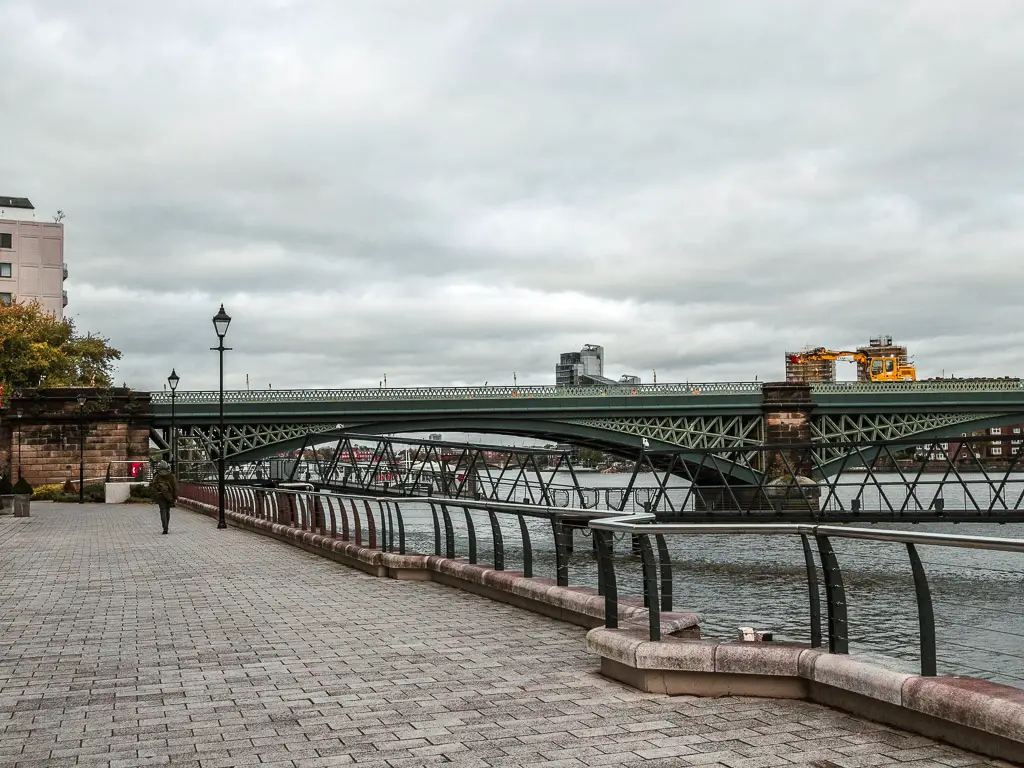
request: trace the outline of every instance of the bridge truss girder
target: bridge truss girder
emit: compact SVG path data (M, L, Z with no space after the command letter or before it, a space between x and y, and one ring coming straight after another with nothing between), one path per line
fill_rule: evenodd
M632 416L554 420L465 417L423 420L393 421L345 425L348 430L378 434L395 434L447 430L504 434L575 443L603 449L633 460L645 451L687 449L698 452L720 449L738 452L731 456L729 473L744 481L754 483L763 471L756 448L764 443L763 419L760 413L727 415L665 416ZM812 441L823 445L815 457L815 475L820 477L837 470L847 453L839 444L855 442L890 442L911 438L951 436L1009 422L1015 414L974 411L930 413L821 413L813 415L810 426ZM300 447L311 432L328 432L340 428L339 424L278 423L227 423L225 432L226 460L235 465ZM220 431L217 424L186 425L178 429L178 465L210 468L216 459ZM696 466L699 460L694 453L689 464Z

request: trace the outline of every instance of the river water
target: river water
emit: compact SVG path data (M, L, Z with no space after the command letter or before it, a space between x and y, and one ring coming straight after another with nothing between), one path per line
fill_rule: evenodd
M809 642L809 605L805 566L799 537L754 535L668 536L672 562L675 609L701 613L704 637L734 638L739 625L774 632L776 639ZM966 674L1024 687L1024 555L923 545L918 549L929 579L935 615L939 674ZM832 538L847 590L851 651L907 671L919 671L918 621L913 580L904 545ZM1024 539L1024 524L962 523L923 523L919 525L887 523L877 527ZM433 524L428 505L419 502L401 501L410 550L433 552ZM615 545L620 595L642 595L639 559L632 555L629 537L618 537ZM535 576L555 577L552 534L547 520L531 520ZM570 583L596 586L596 568L589 536L577 531L575 552L570 561ZM501 518L508 570L520 570L522 559L517 518L510 516ZM486 514L473 514L481 563L492 562L490 528ZM579 474L580 484L596 490L626 486L629 475ZM462 510L452 510L460 557L468 552L465 518ZM673 479L673 487L685 491L682 480ZM819 587L823 614L825 610L824 587Z

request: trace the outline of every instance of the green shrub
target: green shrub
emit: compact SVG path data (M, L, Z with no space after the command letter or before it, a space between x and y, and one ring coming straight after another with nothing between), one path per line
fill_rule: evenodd
M34 489L32 497L33 500L54 500L63 493L62 484L45 484Z
M134 484L130 486L129 503L155 503L158 494L146 484Z
M8 475L0 475L0 495L9 495L13 493L13 486Z
M94 483L85 485L83 497L85 502L97 503L101 503L105 502L105 488L103 483ZM54 497L53 501L66 502L79 502L79 496L78 489L73 487L71 492L68 492L68 484L65 484L62 492Z
M15 494L26 495L30 495L34 492L32 487L23 476L19 476L18 482L14 484L13 491Z

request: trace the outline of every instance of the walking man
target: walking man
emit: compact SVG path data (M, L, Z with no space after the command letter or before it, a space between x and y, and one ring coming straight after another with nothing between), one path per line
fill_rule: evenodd
M169 465L166 461L159 461L156 465L156 470L149 487L155 492L160 513L163 535L168 533L170 510L177 498L177 484Z

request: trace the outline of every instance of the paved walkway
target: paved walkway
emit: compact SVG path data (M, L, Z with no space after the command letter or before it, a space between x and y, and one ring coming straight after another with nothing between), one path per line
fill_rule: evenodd
M217 531L212 519L176 509L168 537L160 535L156 507L37 504L30 519L0 518L0 766L296 766L586 766L609 765L853 768L872 765L937 766L1004 765L808 703L735 698L703 699L642 694L596 675L596 659L585 652L583 630L439 585L377 579L239 529Z

